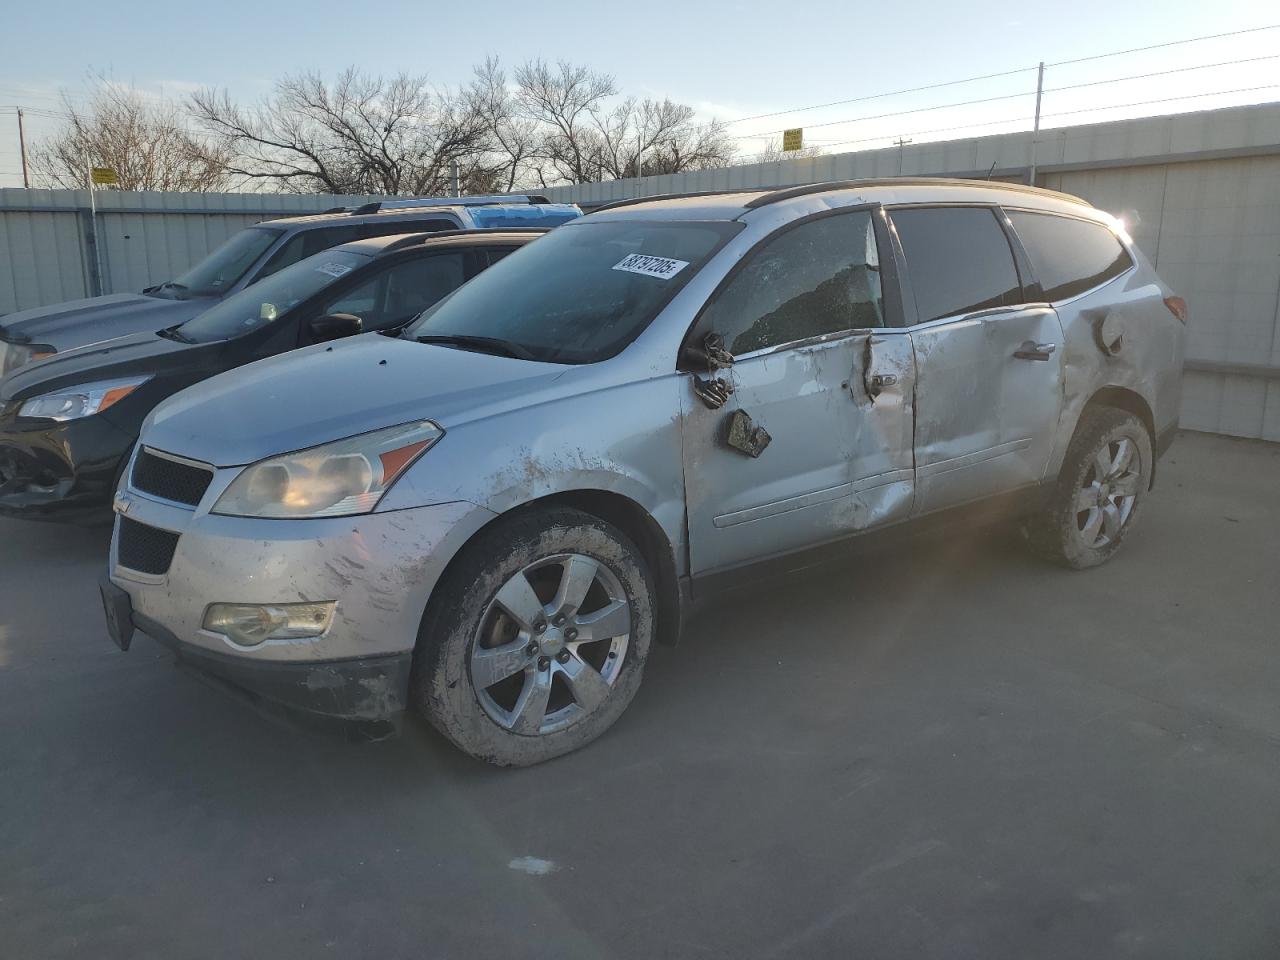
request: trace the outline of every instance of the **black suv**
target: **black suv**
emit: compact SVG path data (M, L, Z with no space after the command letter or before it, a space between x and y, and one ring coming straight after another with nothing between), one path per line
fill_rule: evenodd
M183 274L138 293L115 294L19 311L0 318L0 378L29 362L84 345L136 333L151 332L187 321L228 297L290 265L329 248L357 240L390 235L488 227L552 227L582 215L573 204L552 204L537 196L494 196L380 201L353 208L335 208L321 214L266 221L240 231Z

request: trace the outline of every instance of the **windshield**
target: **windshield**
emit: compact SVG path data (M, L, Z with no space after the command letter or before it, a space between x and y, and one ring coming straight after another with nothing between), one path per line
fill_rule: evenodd
M563 363L592 363L611 357L636 337L698 270L742 225L729 222L655 222L631 220L595 223L584 221L557 229L502 260L428 311L404 333L407 337L478 337L513 344L521 353L538 360Z
M193 342L211 342L230 339L261 327L280 317L289 309L370 262L371 257L346 251L328 250L296 263L232 296L181 326L180 331L183 338Z
M221 296L238 282L245 273L275 241L283 231L273 228L255 227L240 231L231 237L193 267L157 289L158 294L172 293L182 296Z

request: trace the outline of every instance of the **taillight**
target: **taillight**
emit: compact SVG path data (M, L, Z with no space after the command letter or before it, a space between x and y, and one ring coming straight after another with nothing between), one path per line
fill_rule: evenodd
M1183 324L1187 324L1188 311L1186 302L1184 298L1177 296L1170 296L1163 299L1164 304L1173 315Z

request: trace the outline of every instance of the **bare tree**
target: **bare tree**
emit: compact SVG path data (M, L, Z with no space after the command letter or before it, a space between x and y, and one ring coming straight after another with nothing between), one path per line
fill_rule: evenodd
M538 182L537 171L543 135L539 122L523 112L498 60L492 56L474 71L475 75L468 92L471 102L484 118L489 134L488 155L477 162L472 178L477 181L487 174L492 183L491 190L481 192L511 192L519 185Z
M463 173L463 190L491 189L492 172L477 162L487 151L491 126L472 89L455 92L431 87L424 76L401 73L389 79L366 75L350 67L331 85L314 72L278 80L273 94L253 109L236 105L225 91L205 90L192 96L194 115L233 158L229 171L253 181L272 183L288 191L399 195L441 194L448 191L451 164L457 161Z
M29 157L38 184L56 188L85 188L88 166L108 167L116 171L119 190L143 190L205 192L225 187L227 155L187 128L183 114L176 106L151 100L139 93L101 78L87 108L79 109L64 95L65 108L70 118L61 132L32 146Z
M560 60L554 67L540 59L524 63L515 73L518 89L515 100L521 113L543 131L532 153L539 182L545 186L558 181L583 182L676 172L729 164L736 150L723 122L696 122L693 107L671 101L630 98L614 103L618 90L614 77Z
M675 173L726 165L733 159L735 148L724 123L714 120L704 123L696 122L693 108L667 99L638 101L630 97L606 114L596 114L596 122L603 148L602 173L610 179Z
M786 160L815 158L824 154L823 148L817 145L804 147L798 150L788 151L783 151L781 140L770 140L760 152L752 154L739 156L736 162L740 165L774 162Z
M518 68L515 75L519 89L517 98L524 115L542 129L537 151L537 176L541 185L562 181L577 183L600 180L604 146L598 127L598 118L607 99L617 93L615 81L611 75L597 73L586 67L560 60L554 67L540 59L527 62Z

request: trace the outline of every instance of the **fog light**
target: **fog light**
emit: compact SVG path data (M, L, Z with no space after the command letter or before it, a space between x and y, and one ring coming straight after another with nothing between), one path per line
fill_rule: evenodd
M332 624L336 603L329 601L316 603L297 603L266 605L215 603L207 608L203 624L205 630L222 635L238 645L255 646L272 639L303 639L322 635Z

